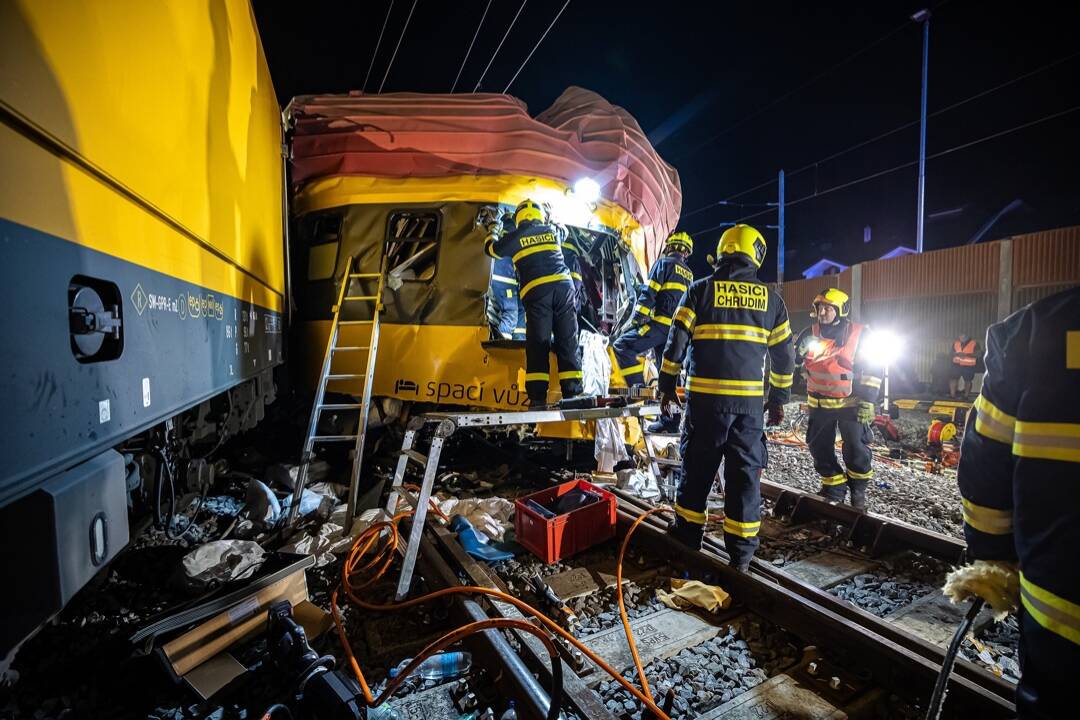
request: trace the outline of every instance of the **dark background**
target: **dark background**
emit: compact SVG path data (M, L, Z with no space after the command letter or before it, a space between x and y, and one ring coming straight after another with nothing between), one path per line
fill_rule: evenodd
M779 168L787 170L786 278L794 278L822 256L847 264L872 259L901 244L915 247L916 165L816 197L812 194L918 159L918 124L822 164L814 162L919 118L922 29L907 18L925 5L915 2L842 2L817 5L802 2L714 3L573 0L509 89L538 114L570 84L590 88L634 114L665 159L679 169L684 195L681 229L695 233L699 248L712 248L725 223L745 218L764 232L771 246L764 279L775 274L776 213L762 204L776 201L776 182L732 200L743 205L702 207L775 179ZM928 120L928 156L1080 105L1080 5L1060 2L1004 3L969 0L932 1L928 103L930 113L1066 57L1065 62ZM1023 203L992 226L984 240L1080 223L1079 112L1075 112L927 161L926 250L965 243L1000 210L1017 199ZM361 89L390 0L298 3L255 0L255 13L280 101L296 95ZM418 0L383 91L449 92L488 0ZM530 0L479 88L501 93L561 7L563 0ZM471 92L520 5L519 0L494 0L456 90ZM366 90L377 92L413 2L396 0ZM706 252L699 249L693 263L701 270Z

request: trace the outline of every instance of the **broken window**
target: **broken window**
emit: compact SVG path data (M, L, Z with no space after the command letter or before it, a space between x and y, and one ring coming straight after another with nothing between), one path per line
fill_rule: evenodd
M301 241L308 246L308 260L306 277L308 281L324 280L333 277L336 268L343 218L339 213L324 213L311 215L304 219L301 229Z
M388 283L392 288L396 281L428 282L434 277L436 269L437 252L440 233L440 214L436 211L399 210L390 213L387 229L386 250L388 277Z

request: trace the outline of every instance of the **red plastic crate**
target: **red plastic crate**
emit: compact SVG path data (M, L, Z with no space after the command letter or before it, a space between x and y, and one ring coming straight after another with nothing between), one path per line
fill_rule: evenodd
M515 503L515 528L517 541L541 559L550 564L578 553L594 545L612 538L615 534L617 501L613 494L584 480L573 480L517 499ZM545 507L558 498L575 489L583 489L597 494L603 498L600 502L548 519L526 506L526 501L530 499Z

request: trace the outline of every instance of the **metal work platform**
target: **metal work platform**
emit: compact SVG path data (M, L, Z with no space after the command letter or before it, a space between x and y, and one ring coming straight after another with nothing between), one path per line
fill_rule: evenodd
M605 407L578 409L550 409L513 412L434 412L412 418L407 425L385 511L391 518L395 513L400 496L415 510L395 599L401 601L406 597L411 583L432 490L443 445L459 428L500 427L601 419L655 417L661 413L658 405L637 404L618 407ZM425 467L419 495L415 497L403 487L407 464L411 460ZM417 435L428 424L437 425L427 456L413 448Z

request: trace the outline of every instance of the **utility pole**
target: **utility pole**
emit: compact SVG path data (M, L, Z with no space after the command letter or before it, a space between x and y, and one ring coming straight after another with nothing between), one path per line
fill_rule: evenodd
M931 15L929 9L923 9L912 15L911 19L916 22L921 22L923 27L923 53L921 99L920 134L917 209L917 228L916 249L918 253L922 253L924 249L925 188L926 134L927 104L928 61L929 23Z
M778 210L778 238L777 261L777 285L778 291L782 294L782 289L784 274L785 234L785 173L780 169L778 181L779 187Z

